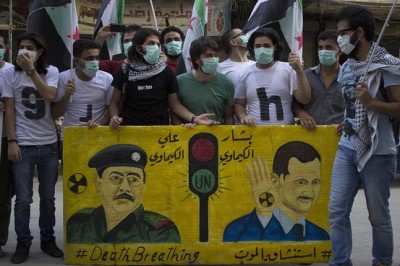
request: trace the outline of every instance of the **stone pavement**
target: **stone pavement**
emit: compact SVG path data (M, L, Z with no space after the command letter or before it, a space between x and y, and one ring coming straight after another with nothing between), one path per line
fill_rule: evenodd
M355 200L351 217L353 228L353 249L352 258L354 266L366 266L371 265L371 232L367 214L364 195L362 190L360 190ZM63 259L52 258L45 254L40 249L40 236L38 227L39 209L38 204L37 181L35 178L34 187L34 201L31 210L31 227L34 238L31 248L30 254L24 265L34 266L53 265L64 265ZM390 199L394 231L395 248L394 251L394 261L393 265L400 266L400 178L396 178L391 190L391 199ZM57 243L61 249L63 246L63 229L62 224L63 210L62 206L63 202L62 193L62 177L60 176L57 186L56 193L56 225L55 232ZM15 249L16 245L16 236L14 231L13 216L10 227L9 243L3 248L8 254L6 258L0 259L0 266L14 265L9 262L11 255ZM317 263L312 266L328 265L327 264ZM294 264L285 264L289 266Z

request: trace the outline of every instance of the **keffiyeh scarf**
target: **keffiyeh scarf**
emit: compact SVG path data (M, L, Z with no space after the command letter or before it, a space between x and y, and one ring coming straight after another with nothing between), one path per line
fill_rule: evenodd
M125 74L127 70L128 67L129 71L128 80L131 81L144 80L156 75L160 73L165 69L166 65L165 61L161 59L159 59L154 65L144 64L146 63L135 61L133 61L129 64L124 64L123 63L122 68Z
M379 114L372 110L367 108L357 99L355 103L355 108L356 112L355 119L357 166L359 172L363 169L366 163L375 151L378 144L378 134L377 130ZM394 57L388 53L384 48L377 46L373 55L372 55L376 42L372 45L366 61L360 62L356 61L352 58L348 59L348 64L355 75L359 76L363 75L367 66L371 56L373 56L367 75L364 79L369 89L369 92L372 98L376 98L379 91L379 87L381 83L382 71L387 71L398 75L400 72L400 59Z

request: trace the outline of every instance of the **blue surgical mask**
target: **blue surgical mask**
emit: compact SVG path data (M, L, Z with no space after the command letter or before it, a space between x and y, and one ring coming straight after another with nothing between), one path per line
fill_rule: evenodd
M247 44L249 39L249 37L245 35L241 35L239 38L243 41L242 42L241 46L245 48L247 48Z
M337 51L331 50L321 50L317 52L319 53L318 54L319 60L322 65L328 66L332 66L336 62L338 58L337 55Z
M207 74L211 74L216 72L218 68L219 62L219 58L217 57L211 57L209 58L205 58L201 59L201 60L203 64L201 67L202 71Z
M274 49L270 48L260 47L254 49L255 59L257 63L262 64L268 64L272 62L274 54Z
M157 45L147 45L146 47L145 45L146 52L143 56L146 62L150 64L156 64L159 59L160 55L160 47Z
M5 49L0 49L0 60L1 62L4 58Z
M82 70L86 76L90 77L94 77L96 74L99 68L99 61L95 60L91 61L85 61L85 68L82 69Z
M125 56L128 57L128 53L129 49L132 45L132 42L126 42L128 43L123 43L123 47Z
M37 52L35 51L30 51L26 49L19 49L18 54L19 55L24 54L28 54L29 56L29 57L33 63L37 60Z
M182 42L180 41L172 41L168 43L167 43L165 47L167 48L167 54L173 56L178 55L182 53Z

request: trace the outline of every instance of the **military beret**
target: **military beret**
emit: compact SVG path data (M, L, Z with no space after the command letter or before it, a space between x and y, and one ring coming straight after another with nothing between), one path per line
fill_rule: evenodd
M112 166L128 166L137 167L142 169L146 166L147 160L147 156L145 151L139 147L135 145L129 144L118 144L107 147L98 152L89 160L88 165L91 168L95 168L98 173L100 177L105 169Z

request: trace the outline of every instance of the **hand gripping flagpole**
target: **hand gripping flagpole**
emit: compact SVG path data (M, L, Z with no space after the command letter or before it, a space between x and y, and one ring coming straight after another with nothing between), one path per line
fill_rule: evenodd
M393 4L387 17L380 33L375 45L369 58L367 66L363 75L361 78L361 81L365 81L366 79L367 74L372 61L373 57L375 53L376 49L380 42L384 32L388 24L393 12L398 1L399 0L394 0L393 3Z

